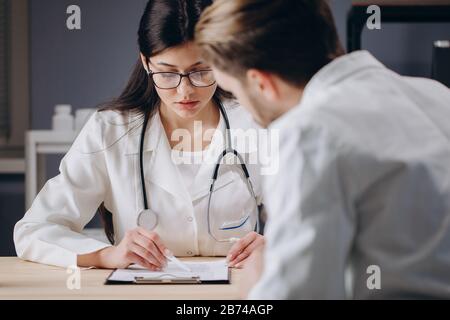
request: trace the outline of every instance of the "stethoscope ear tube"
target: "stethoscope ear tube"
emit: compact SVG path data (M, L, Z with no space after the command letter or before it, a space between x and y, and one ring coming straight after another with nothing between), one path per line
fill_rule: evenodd
M242 157L236 150L230 148L228 149L223 151L221 155L219 157L215 166L212 179L215 181L217 179L218 175L218 171L220 167L222 159L229 153L233 153L239 160L240 163L239 163L243 171L246 178L249 179L250 176L248 170Z
M143 201L144 210L145 210L149 209L148 204L144 175L143 162L143 149L145 137L145 134L148 123L150 116L148 111L147 110L144 114L143 128L142 128L140 140L139 155L139 162L140 174L141 186Z
M142 194L143 202L144 209L138 214L137 221L137 225L143 227L148 230L153 230L157 226L158 222L158 216L153 212L149 209L145 183L143 160L143 149L145 140L145 136L146 130L150 116L148 111L144 113L144 118L143 125L140 138L139 155L139 165L141 185Z

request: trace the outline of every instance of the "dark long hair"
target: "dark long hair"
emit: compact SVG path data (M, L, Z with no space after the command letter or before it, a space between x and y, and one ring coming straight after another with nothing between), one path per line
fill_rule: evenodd
M212 4L212 0L150 0L147 4L139 25L138 36L139 51L147 58L154 56L169 48L174 47L193 41L195 26L203 10L208 6ZM140 114L145 119L152 117L158 109L160 104L160 99L140 59L138 59L130 78L123 92L116 98L111 101L100 106L99 111L114 110L122 113L133 112ZM114 230L112 213L105 208L103 202L98 209L108 240L114 245ZM216 104L227 98L231 98L230 94L218 87L213 97Z

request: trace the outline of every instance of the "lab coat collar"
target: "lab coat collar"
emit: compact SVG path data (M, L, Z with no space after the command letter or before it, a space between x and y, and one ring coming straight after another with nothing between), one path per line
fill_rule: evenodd
M180 175L171 158L171 148L162 124L159 112L156 112L149 121L146 132L143 151L144 173L144 180L151 182L174 196L190 202L190 197L183 183ZM139 148L143 119L140 117L133 116L130 122L130 126L136 128L131 130L128 135L128 141L126 151L126 155L133 155L137 157L139 154ZM152 198L151 195L147 195L150 203ZM136 123L136 125L131 125L131 123Z
M377 68L381 69L385 69L387 68L367 51L362 50L350 53L337 58L325 66L316 73L304 88L300 102L293 108L278 118L269 125L268 129L271 130L285 128L293 124L292 120L294 115L304 109L305 105L308 105L310 99L312 100L317 97L321 97L326 95L328 88L332 86L337 85L354 74L369 69Z
M128 122L129 124L129 130L127 136L127 145L125 150L125 154L128 155L139 154L139 150L140 138L142 129L143 121L143 115L130 114ZM150 119L148 124L145 136L144 146L143 151L150 151L155 150L159 142L162 131L162 126L159 114L157 111L154 116Z

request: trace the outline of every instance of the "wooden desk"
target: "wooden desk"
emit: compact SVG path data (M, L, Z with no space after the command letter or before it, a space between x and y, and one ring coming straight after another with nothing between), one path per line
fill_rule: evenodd
M104 281L112 271L95 269L81 271L81 289L68 289L66 283L69 276L66 269L23 261L15 257L0 257L0 300L9 299L169 299L239 299L238 287L240 270L232 269L231 276L231 284L215 285L208 284L202 285L104 285ZM218 258L195 257L180 259L187 261L210 261Z

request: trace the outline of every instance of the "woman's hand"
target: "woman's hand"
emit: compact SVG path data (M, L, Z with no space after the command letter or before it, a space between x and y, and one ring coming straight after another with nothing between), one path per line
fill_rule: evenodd
M139 264L153 271L161 270L167 264L165 255L171 255L170 251L165 247L157 233L139 227L132 230L127 231L124 238L118 245L105 248L93 254L78 256L78 266L89 265L93 265L90 261L96 261L95 265L102 268L125 268L134 263Z
M251 232L242 238L233 245L229 252L227 257L227 261L229 266L239 268L243 267L244 261L247 257L249 257L252 252L259 247L264 245L265 241L263 236L255 232Z
M259 280L263 271L264 246L259 246L252 252L250 256L246 259L245 264L240 277L239 287L240 299L248 299L248 295L251 290Z

